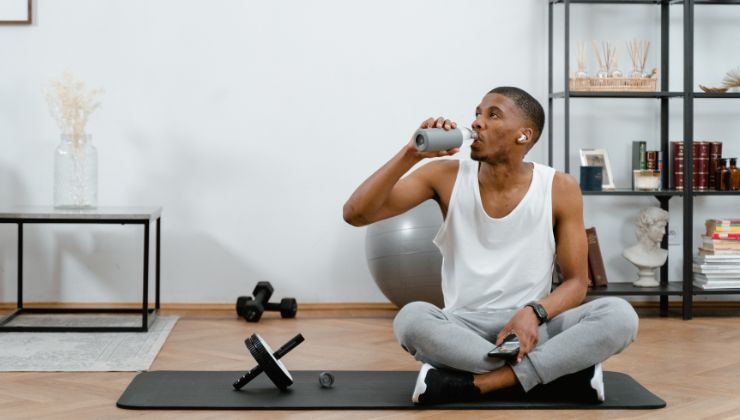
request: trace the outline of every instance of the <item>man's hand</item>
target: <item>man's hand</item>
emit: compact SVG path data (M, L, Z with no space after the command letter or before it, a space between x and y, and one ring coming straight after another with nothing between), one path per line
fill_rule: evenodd
M516 313L497 335L496 344L497 346L501 345L506 336L512 333L516 334L519 340L520 348L517 357L517 363L521 362L524 357L535 347L538 341L538 335L539 321L532 307L526 306Z
M419 159L440 157L453 155L460 151L459 147L452 148L444 151L420 152L416 149L414 137L412 138L406 146L409 151L414 154L415 157ZM419 129L432 128L441 128L445 130L456 129L458 124L442 117L435 119L431 117L421 123Z

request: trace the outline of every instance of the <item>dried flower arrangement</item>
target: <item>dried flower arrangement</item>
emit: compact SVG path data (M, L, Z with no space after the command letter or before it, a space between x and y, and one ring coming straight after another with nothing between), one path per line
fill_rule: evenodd
M723 80L723 86L729 88L736 87L740 87L740 68L739 68L728 71L726 75Z
M731 88L740 87L740 68L733 69L728 71L723 80L722 87L709 87L702 85L698 85L704 92L711 93L723 93L727 92Z
M592 45L599 68L598 77L608 77L608 66L610 62L608 43L604 43L603 55L602 57L602 52L597 45L596 41L592 41Z
M55 119L63 134L71 139L78 148L85 134L85 127L92 112L99 108L101 103L96 100L104 93L102 89L93 89L88 91L84 82L75 80L73 76L69 71L64 71L61 80L52 80L49 85L43 90L52 115Z
M651 73L645 72L650 42L646 41L633 41L626 44L633 64L633 70L629 75L625 75L619 68L619 58L616 46L609 42L601 42L601 46L593 39L591 43L598 67L595 77L590 77L582 70L585 66L585 48L579 43L576 57L579 71L575 73L575 77L571 77L569 81L569 89L573 91L594 92L626 92L635 91L648 92L655 91L657 86L657 69L653 69Z
M650 47L650 41L642 41L634 40L627 43L627 47L632 63L632 72L631 77L645 77L645 68Z

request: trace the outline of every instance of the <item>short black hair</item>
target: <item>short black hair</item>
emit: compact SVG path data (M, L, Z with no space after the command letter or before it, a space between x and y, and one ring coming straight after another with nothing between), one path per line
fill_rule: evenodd
M492 89L488 94L496 93L507 97L513 101L522 112L527 119L534 125L535 132L532 146L536 143L542 132L545 121L545 115L544 110L540 103L533 97L525 91L516 87L503 86Z

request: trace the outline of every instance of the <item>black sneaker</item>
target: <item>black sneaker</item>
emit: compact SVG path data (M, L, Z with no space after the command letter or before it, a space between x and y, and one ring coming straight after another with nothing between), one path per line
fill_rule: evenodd
M538 399L560 401L574 401L590 403L596 403L605 401L605 395L602 365L600 363L574 373L559 378L547 384L539 385L528 392L526 397Z
M419 373L413 395L411 400L416 404L436 404L452 402L460 402L473 400L481 396L480 390L473 384L473 374L465 372L453 371L437 369L428 364L424 364Z

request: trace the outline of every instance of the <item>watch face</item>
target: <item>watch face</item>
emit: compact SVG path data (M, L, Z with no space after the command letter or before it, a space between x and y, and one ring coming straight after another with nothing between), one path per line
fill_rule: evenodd
M541 323L545 321L547 317L546 313L544 309L541 305L536 303L532 303L530 306L534 309L536 315L540 321Z

